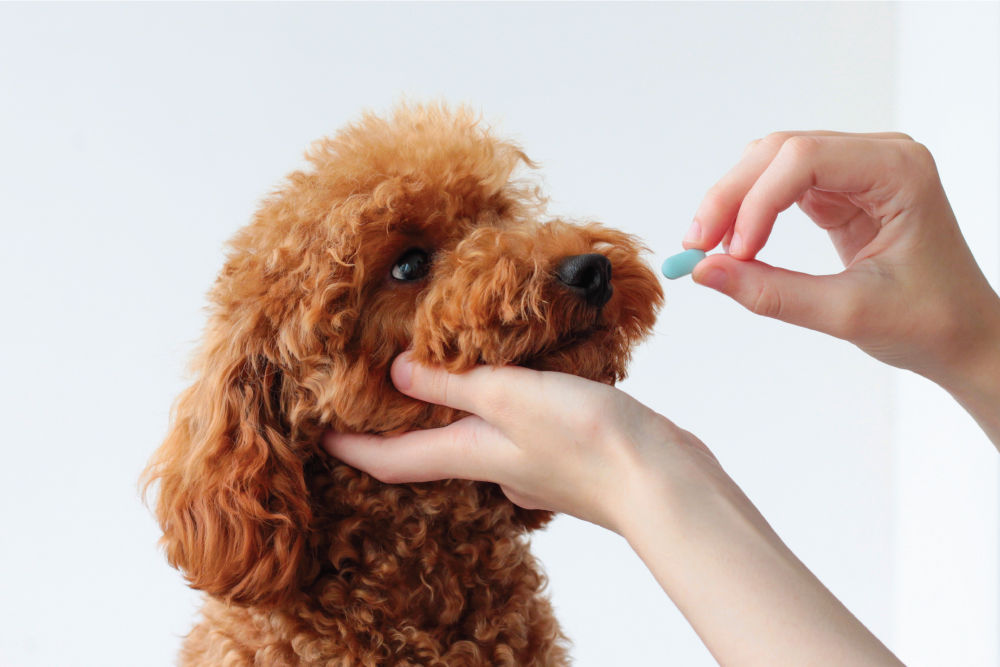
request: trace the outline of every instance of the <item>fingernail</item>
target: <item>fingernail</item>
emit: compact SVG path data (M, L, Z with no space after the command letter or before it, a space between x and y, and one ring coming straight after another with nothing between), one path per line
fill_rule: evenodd
M712 268L703 275L699 276L696 282L705 286L722 292L728 280L727 274L723 269L717 268Z
M412 386L413 366L409 353L404 353L396 358L392 366L391 373L392 381L396 388L402 391L408 390Z
M689 243L694 244L700 241L702 233L700 224L696 219L692 223L683 240L684 245Z
M729 246L728 253L731 255L735 255L741 251L742 241L741 237L739 233L734 233L730 241Z

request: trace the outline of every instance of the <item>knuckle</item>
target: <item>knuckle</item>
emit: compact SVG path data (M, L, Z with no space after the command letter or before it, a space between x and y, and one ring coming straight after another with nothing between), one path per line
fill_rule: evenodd
M812 158L816 153L820 147L820 137L796 135L788 138L782 145L780 152L792 160L798 162L805 162Z
M461 460L466 461L482 447L481 437L480 429L468 427L464 428L460 427L458 428L453 428L449 431L450 449ZM460 422L462 426L469 426L467 419Z
M491 415L496 419L504 421L516 416L514 402L505 387L505 383L501 382L492 382L480 392L480 399L485 409L482 411Z
M898 140L912 142L914 141L913 137L906 133L900 132L891 132L888 136L893 139Z
M738 219L739 225L733 231L739 231L746 241L747 233L746 222L749 218L749 214L754 213L769 204L770 197L767 191L762 188L759 182L752 186L744 197L739 211L740 215Z
M413 371L412 382L414 388L422 388L421 397L432 402L447 404L450 397L449 392L452 391L450 374L445 369L416 366Z
M452 379L450 373L442 371L439 371L435 373L438 385L437 389L439 390L436 395L441 398L445 404L449 404L451 401L451 393L453 389Z
M715 184L707 192L703 200L703 204L713 215L717 214L726 208L728 201L725 187L721 184Z
M906 159L922 170L932 170L936 171L936 165L932 153L924 144L915 141L911 141L903 144Z
M760 137L749 142L745 147L743 153L745 155L755 151L759 147L762 145L764 140Z
M918 190L923 191L933 187L940 182L935 161L929 149L924 145L915 141L900 142L894 159L890 158L894 171L905 176L907 181Z
M749 302L749 309L755 314L771 318L780 318L782 311L782 299L779 291L767 283L762 283L755 289Z
M783 145L790 139L796 136L793 132L785 131L779 131L768 134L762 141L762 142L776 149L781 147Z
M794 132L786 131L773 132L758 141L762 151L772 156L777 155L783 148L788 141L798 136Z

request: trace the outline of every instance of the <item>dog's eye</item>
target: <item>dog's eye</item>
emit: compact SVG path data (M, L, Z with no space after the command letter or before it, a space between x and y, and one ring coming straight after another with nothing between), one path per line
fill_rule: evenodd
M428 253L422 249L418 248L411 248L404 253L397 261L392 269L391 274L394 279L401 281L416 281L426 276L429 271L430 265L430 259Z

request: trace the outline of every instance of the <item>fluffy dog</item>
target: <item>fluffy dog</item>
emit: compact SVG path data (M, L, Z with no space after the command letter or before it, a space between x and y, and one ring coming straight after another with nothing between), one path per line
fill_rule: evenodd
M456 480L389 486L328 456L318 444L325 429L382 434L447 425L464 415L452 409L418 402L395 391L387 375L392 358L411 346L418 361L460 372L476 364L515 364L613 383L624 376L631 347L651 330L662 295L658 280L640 258L636 238L599 225L542 220L544 202L531 182L511 178L519 165L535 166L516 144L499 139L468 110L431 106L400 106L387 120L369 114L331 138L319 141L306 153L312 168L292 173L231 242L228 259L210 295L210 319L194 367L195 381L176 402L169 432L145 473L146 485L158 485L156 511L169 564L181 569L192 587L207 593L201 620L182 645L182 665L556 665L568 662L566 645L543 591L546 579L528 550L527 532L546 524L551 513L517 508L492 484Z

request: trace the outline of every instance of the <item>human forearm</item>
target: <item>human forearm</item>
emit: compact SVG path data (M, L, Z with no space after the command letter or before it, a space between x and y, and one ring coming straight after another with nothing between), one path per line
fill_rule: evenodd
M990 354L983 357L981 364L970 370L969 374L961 378L956 378L939 382L976 421L996 447L1000 451L1000 338L998 336L996 344Z
M742 665L899 664L888 650L857 621L789 551L700 440L617 389L571 376L519 368L478 368L458 376L399 360L393 366L394 383L410 395L474 413L447 427L387 437L328 433L324 444L332 454L390 483L448 478L482 479L498 483L506 495L523 507L564 511L616 531L627 539L721 663Z
M823 664L896 665L900 662L821 583L784 544L738 487L720 470L705 466L706 473L695 472L696 481L688 478L680 492L662 479L647 479L636 484L641 505L652 509L622 524L623 533L715 657L723 665Z
M957 401L962 405L977 422L999 451L1000 449L1000 392L996 391L996 387L986 387L978 391L974 390L967 394L961 394L952 392ZM1000 373L1000 366L996 372Z
M972 310L976 316L964 327L963 335L957 336L950 346L956 350L938 368L923 374L949 392L977 422L996 447L1000 450L1000 298L986 286Z

